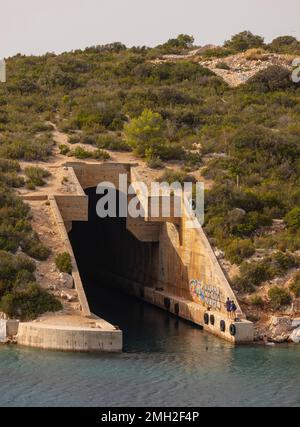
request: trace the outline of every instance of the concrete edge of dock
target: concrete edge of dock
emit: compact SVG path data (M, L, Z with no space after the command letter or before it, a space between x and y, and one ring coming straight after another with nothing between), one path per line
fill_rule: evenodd
M29 323L20 323L16 340L18 345L47 350L51 350L69 352L121 352L123 347L122 338L122 331L115 329L102 329L97 327L91 328L76 326L53 325L47 324L41 324L33 322Z

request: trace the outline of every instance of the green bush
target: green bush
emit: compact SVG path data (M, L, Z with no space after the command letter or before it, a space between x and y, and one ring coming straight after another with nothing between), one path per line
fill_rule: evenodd
M0 173L6 173L11 172L11 173L15 172L16 173L21 171L21 168L19 162L14 160L9 160L0 158Z
M168 182L166 183L171 184L177 182L179 182L182 186L185 182L194 183L197 181L193 175L189 175L183 172L177 171L173 171L169 169L168 169L160 176L159 181L162 182Z
M243 262L240 269L240 275L234 279L234 286L239 290L246 292L254 292L255 288L264 282L285 274L290 269L299 266L299 259L291 254L277 252L277 253L260 261L247 262Z
M62 308L60 302L47 292L39 287L35 282L35 278L34 273L36 269L35 263L30 259L24 255L14 255L0 250L0 309L10 317L15 317L24 320L32 320L42 313L50 311L56 311Z
M37 167L30 166L32 167L26 167L25 172L26 176L29 178L29 182L33 184L35 186L43 186L46 184L45 179L51 176L50 172L44 169Z
M36 187L33 182L28 180L26 183L26 189L33 191L37 188Z
M250 292L248 293L254 292L255 288L260 285L264 282L271 279L272 277L269 266L266 262L262 261L260 262L250 262L252 263L245 262L241 265L240 272L240 276L236 277L233 282L236 289L245 292Z
M254 76L248 80L246 87L252 88L257 91L262 92L267 92L287 89L292 87L293 83L291 77L291 72L287 69L281 66L273 65L266 69L259 72Z
M290 286L289 290L293 293L296 298L300 298L300 273L297 273L297 274L294 280Z
M35 264L29 259L22 255L16 256L4 251L0 251L0 298L8 292L9 292L13 289L14 285L20 278L20 274L25 273L33 274L36 268Z
M252 48L259 48L264 46L264 40L261 36L255 35L254 35L249 31L244 31L232 36L231 40L225 42L224 47L234 51L236 52L240 52L245 51Z
M23 251L29 256L35 259L40 261L44 261L47 260L51 253L51 250L39 241L37 237L33 237L29 236L30 237L25 237L21 242L21 246Z
M297 232L292 232L289 230L284 230L275 234L257 237L255 240L256 247L259 248L272 249L276 249L283 252L289 251L294 252L300 249L300 230Z
M294 231L300 229L300 209L299 207L295 207L286 215L284 219L288 227L289 228Z
M267 258L266 260L269 264L274 277L277 275L283 275L290 269L297 267L299 264L299 258L291 254L278 251L271 258Z
M70 254L66 252L65 252L57 255L55 259L55 263L60 272L71 274L73 269L72 264L72 262Z
M60 146L59 144L60 154L64 155L68 155L70 153L70 149L69 146L68 146L65 144L61 144Z
M159 156L153 156L147 157L146 155L146 163L149 168L154 169L159 169L163 168L163 163Z
M98 160L109 160L111 158L109 153L106 151L102 149L98 149L94 151L93 150L92 157L93 159Z
M12 318L17 318L23 321L33 320L40 315L46 312L54 312L62 309L62 304L53 296L46 291L42 289L35 283L29 283L25 289L17 292L9 293L3 296L0 302L0 307L2 311Z
M164 144L163 138L164 122L162 117L160 114L152 112L151 110L144 110L142 114L138 118L132 119L130 123L125 126L126 143L139 155L145 156L147 150L151 149L154 155L159 155L160 147Z
M8 225L2 224L0 227L0 250L3 250L11 252L16 252L20 244L20 239L21 239L20 235L17 231L12 225Z
M13 287L13 291L18 291L26 289L27 285L36 281L35 276L33 273L33 272L27 270L21 269L23 270L19 270L16 275Z
M225 62L218 62L215 67L218 69L226 70L230 70L230 69L229 65Z
M161 53L168 54L180 54L184 52L188 49L192 48L194 41L194 37L189 35L184 34L180 34L177 38L173 38L168 40L167 42L162 45L157 46L157 48Z
M264 307L265 303L262 297L258 296L254 296L250 299L251 305L253 305L254 306L262 309Z
M14 188L19 188L24 186L25 184L24 178L19 176L18 176L16 172L8 172L0 175L0 180L4 182L7 186Z
M229 49L222 47L215 47L217 48L208 49L204 50L206 51L202 53L202 57L205 59L220 58L224 58L229 56L233 54L235 52L230 49Z
M119 136L114 134L115 135L107 134L102 134L98 136L96 143L97 147L103 149L108 149L114 151L131 151L131 149L127 143Z
M82 144L91 145L96 145L97 141L97 137L93 135L86 134L81 136L80 141Z
M290 305L292 301L291 295L285 289L278 287L274 287L269 290L268 295L272 309L277 310L283 307L284 306Z
M254 245L251 240L242 240L238 239L233 241L226 247L225 252L226 257L230 260L231 263L236 264L240 264L246 259L250 257L255 253L255 249Z
M7 141L0 146L0 157L11 159L22 159L28 161L32 161L47 160L52 153L53 141L46 136L39 138L34 138L30 140L23 139L24 135L18 136L18 135L12 139L8 139Z
M268 47L272 52L283 53L297 54L300 53L300 43L295 37L291 36L282 36L275 38L268 46Z
M80 136L76 135L73 135L69 137L69 143L72 144L77 144L81 142L81 140Z
M87 159L91 157L93 152L85 150L84 148L79 146L80 147L76 147L73 153L74 157L76 157L78 159Z

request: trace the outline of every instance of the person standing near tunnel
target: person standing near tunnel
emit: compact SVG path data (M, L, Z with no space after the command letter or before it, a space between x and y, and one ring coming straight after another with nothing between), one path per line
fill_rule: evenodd
M231 316L231 304L232 306L230 298L228 297L226 302L225 305L227 312L228 317L230 320Z
M230 311L232 320L234 320L235 322L236 318L237 307L234 301L232 299L230 306L231 304L231 308Z

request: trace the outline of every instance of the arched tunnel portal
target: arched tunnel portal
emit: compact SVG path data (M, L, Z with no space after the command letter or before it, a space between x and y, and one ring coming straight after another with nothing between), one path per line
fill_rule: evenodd
M154 287L158 280L159 256L159 242L141 242L127 229L126 218L119 218L119 206L117 202L117 214L115 218L99 218L96 211L96 206L99 200L103 195L96 194L96 187L85 189L89 202L89 221L74 221L69 236L91 309L95 314L104 315L96 312L105 308L99 299L104 298L108 299L108 292L113 299L114 287L117 293L124 285L129 289L135 284L141 287L141 298L142 296L142 287ZM116 298L120 297L116 292Z
M97 203L103 195L97 194L95 182L115 181L122 165L89 165L73 164L74 169L79 182L78 187L79 196L56 198L64 223L69 232L69 236L91 312L107 320L113 324L118 324L122 316L115 316L116 312L122 312L124 322L118 326L126 328L128 310L136 310L127 295L132 295L204 328L214 334L233 342L251 342L253 338L253 325L241 316L234 326L234 335L230 330L230 321L226 319L225 301L228 296L238 302L201 227L194 229L188 228L185 213L179 221L173 221L173 217L156 220L151 216L135 220L121 217L117 211L116 217L99 218L96 209ZM137 189L136 193L141 203L145 201ZM130 172L131 181L135 174L133 167ZM86 210L88 198L88 216ZM221 323L227 325L221 329ZM85 195L81 189L85 187Z

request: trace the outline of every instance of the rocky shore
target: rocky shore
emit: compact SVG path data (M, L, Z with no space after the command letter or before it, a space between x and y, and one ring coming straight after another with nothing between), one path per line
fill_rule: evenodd
M256 342L263 341L279 344L291 342L291 343L300 344L300 318L293 319L287 316L279 317L273 316L268 324L267 324L262 328L260 327L256 329L255 340Z

